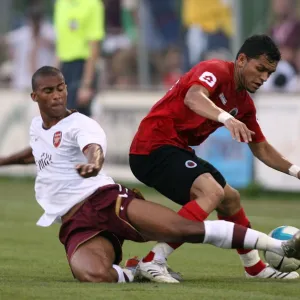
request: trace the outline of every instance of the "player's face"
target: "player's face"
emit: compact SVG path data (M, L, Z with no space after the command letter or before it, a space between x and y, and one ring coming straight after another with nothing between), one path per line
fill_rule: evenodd
M42 76L37 79L37 90L32 93L31 96L33 100L38 103L41 112L45 114L51 118L59 118L65 115L66 111L67 97L67 87L65 83L64 79L62 75L53 75L51 76Z
M259 58L253 59L248 58L243 54L241 54L238 59L238 64L240 68L240 80L243 87L244 88L251 93L255 93L261 86L270 76L276 69L278 62L276 61L269 61L265 55L261 55Z

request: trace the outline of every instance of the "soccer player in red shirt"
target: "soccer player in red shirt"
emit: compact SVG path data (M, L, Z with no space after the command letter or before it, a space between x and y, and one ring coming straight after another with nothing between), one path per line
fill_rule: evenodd
M216 60L203 61L198 64L180 78L159 102L154 105L148 114L141 122L130 148L130 166L133 173L140 181L149 186L154 188L169 199L183 206L177 214L186 218L197 221L204 221L213 210L217 211L219 219L226 220L245 226L250 227L250 223L241 205L239 192L231 187L219 171L208 162L196 156L190 146L199 145L219 127L224 126L230 131L232 138L239 142L247 142L254 156L272 168L299 178L299 167L288 161L269 144L263 134L256 118L256 111L253 101L248 93L255 93L276 69L277 65L281 58L280 52L270 37L263 35L254 35L245 40L236 57L235 62ZM178 282L178 278L168 272L166 259L180 244L158 243L139 264L141 274L153 281L166 282ZM257 251L238 250L247 277L293 279L298 275L279 272L268 266L261 260Z

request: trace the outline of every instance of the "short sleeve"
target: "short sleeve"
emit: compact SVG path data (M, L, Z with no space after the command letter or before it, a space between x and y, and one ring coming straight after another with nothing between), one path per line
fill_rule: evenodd
M76 126L74 129L74 137L81 150L82 151L87 145L92 144L96 144L100 145L103 151L104 155L105 155L107 147L107 144L106 135L104 131L100 125L94 120L87 117L78 120Z
M37 137L39 135L38 128L42 128L42 120L40 116L37 116L32 119L29 129L29 139L31 148L35 147L34 146L34 141Z
M193 85L201 85L205 87L209 92L211 94L216 90L219 85L229 80L230 77L228 73L224 67L223 63L218 61L205 61L207 62L202 62L200 63L192 69L193 73L189 80L188 85L189 88Z
M256 114L256 109L253 103L253 100L248 96L249 109L248 110L244 116L240 119L251 131L255 132L255 135L252 136L252 142L257 143L259 143L265 141L266 139L262 132L261 128L258 122Z
M87 21L87 26L86 30L87 36L87 40L92 41L98 41L103 39L105 34L105 23L104 6L102 2L103 1L95 0L91 2L90 8L89 17Z
M34 134L34 124L33 126L34 120L32 120L32 121L29 128L29 137L31 142L31 139Z

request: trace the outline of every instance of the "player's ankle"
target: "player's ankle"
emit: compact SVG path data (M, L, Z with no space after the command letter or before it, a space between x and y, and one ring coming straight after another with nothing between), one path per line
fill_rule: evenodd
M142 260L143 263L145 263L153 261L153 260L158 261L162 263L166 263L167 259L165 255L159 252L158 253L154 252L154 249L148 253Z
M155 260L164 261L166 261L169 255L171 255L176 248L173 248L172 245L165 243L158 243L153 247L152 251L155 254L154 257Z
M260 258L258 250L247 250L247 252L243 253L242 254L240 250L239 252L239 256L244 267L250 267L257 264L261 259Z
M249 274L249 275L254 276L258 274L264 269L266 268L266 264L261 260L260 261L255 264L255 265L248 267L244 267L246 272Z
M144 263L153 261L155 253L152 251L151 251L142 259L142 263L143 261Z

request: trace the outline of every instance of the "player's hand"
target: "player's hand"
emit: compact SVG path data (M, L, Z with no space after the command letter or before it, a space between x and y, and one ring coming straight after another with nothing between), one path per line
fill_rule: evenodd
M226 128L230 131L232 138L237 141L240 142L243 140L244 142L248 143L252 141L252 135L254 135L256 133L250 130L249 130L245 124L234 118L229 118L231 119L226 120L224 124Z
M81 177L86 178L97 176L100 170L100 167L98 167L94 164L79 164L75 166L78 173Z

